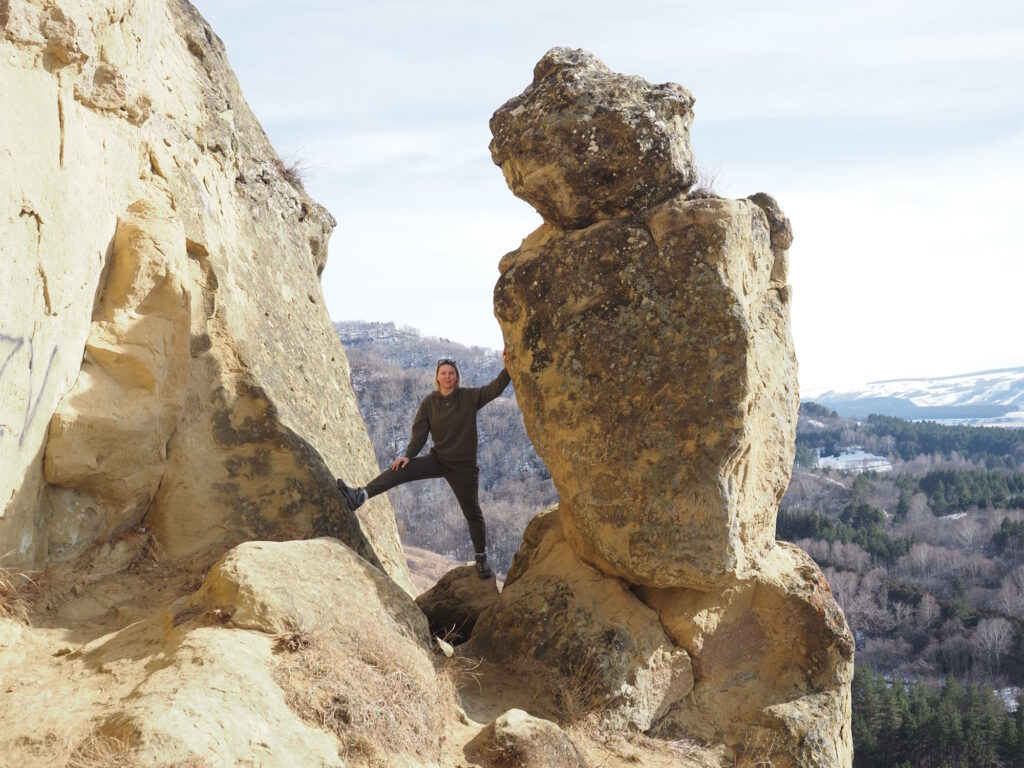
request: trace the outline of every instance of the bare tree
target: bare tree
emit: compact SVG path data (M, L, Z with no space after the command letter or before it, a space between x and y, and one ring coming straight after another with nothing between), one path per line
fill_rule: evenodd
M926 495L922 493L916 493L909 499L909 507L907 517L908 522L918 522L932 518L932 512L928 504Z
M906 603L896 601L891 603L890 607L894 620L897 629L908 628L913 625L916 614L914 607Z
M1008 620L1001 618L988 618L980 620L971 638L972 653L974 657L976 666L980 665L991 681L998 673L1002 658L1009 650L1013 636L1013 628Z
M941 614L941 608L935 598L929 593L925 593L921 598L918 604L916 615L917 625L923 629L930 627L937 621Z

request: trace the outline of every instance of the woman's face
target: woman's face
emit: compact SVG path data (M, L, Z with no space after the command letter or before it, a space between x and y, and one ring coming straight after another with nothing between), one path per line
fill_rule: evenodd
M457 385L458 377L455 367L449 364L443 364L438 368L436 379L439 389L442 395L447 395L454 391Z

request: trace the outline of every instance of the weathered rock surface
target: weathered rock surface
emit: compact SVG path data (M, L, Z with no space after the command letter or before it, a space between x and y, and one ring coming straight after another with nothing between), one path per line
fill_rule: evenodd
M398 682L400 695L430 701L440 686L425 644L426 622L409 596L376 568L339 541L320 539L288 542L249 542L230 551L213 567L196 593L167 607L155 606L128 625L80 644L73 641L91 625L77 623L71 646L54 659L52 646L44 655L61 668L51 680L23 679L21 652L39 656L49 637L32 630L0 641L12 643L11 653L0 654L0 675L7 691L0 701L0 764L24 766L64 765L73 747L87 757L89 745L105 738L120 756L120 765L171 765L190 760L202 765L329 766L352 765L339 757L344 745L326 723L301 717L294 704L322 694L305 673L316 674L314 682L351 679L353 672L368 669L363 658L367 651L399 660L377 662ZM157 593L158 584L147 584L144 572L132 583L111 582L108 589L124 603L127 598L145 600ZM353 686L350 695L382 696L373 686L364 692ZM440 734L422 734L423 745L436 744ZM288 665L291 659L310 650L300 665ZM395 765L403 764L400 749L395 749ZM88 764L114 764L97 759Z
M751 577L736 580L713 594L694 590L640 588L639 597L658 612L665 631L690 654L695 672L693 695L675 706L662 725L662 733L684 733L692 737L717 740L723 737L730 746L739 749L754 735L761 734L763 742L775 741L774 764L821 767L843 765L853 752L850 729L850 684L853 672L854 639L820 569L807 554L792 545L781 542L768 553Z
M546 513L531 523L497 604L479 618L471 643L496 658L531 657L553 671L593 661L607 705L632 727L725 744L735 757L755 740L776 766L850 766L849 694L853 648L849 629L819 569L800 550L774 542L776 509L791 477L798 401L796 362L790 330L790 287L786 285L791 226L775 199L761 193L742 200L686 196L687 184L662 183L671 153L654 152L660 171L649 170L651 193L641 199L613 185L591 185L587 175L560 169L584 167L602 146L627 147L649 140L648 128L626 119L612 123L592 117L632 106L633 98L604 84L609 76L588 54L554 49L539 63L533 85L494 114L492 151L514 193L532 202L546 222L499 264L494 306L511 356L509 367L529 435L550 470L560 497L557 513ZM649 92L654 115L679 113L680 90L664 86ZM676 138L666 146L687 146L688 118L658 123ZM619 148L623 180L638 173L633 156ZM612 153L598 175L615 182L619 171ZM622 684L617 704L611 693Z
M47 531L49 555L58 559L65 550L76 553L86 544L140 521L152 503L166 469L167 445L183 411L189 358L190 298L183 285L186 263L184 230L168 204L143 199L133 204L119 221L113 243L109 275L94 316L79 377L51 420L45 460L45 477L50 486L76 492L50 496L72 504L89 501L80 514L55 514Z
M247 542L231 550L210 569L201 588L190 598L189 605L208 611L217 610L235 626L272 634L302 631L309 633L320 631L325 621L332 627L353 629L390 622L399 630L427 645L429 639L425 617L408 595L384 574L353 554L351 549L333 539L325 538L304 541L282 542Z
M673 83L653 85L640 78L614 73L587 51L560 47L551 50L536 64L532 85L496 111L490 122L493 138L489 149L514 194L532 204L546 221L563 228L578 228L632 211L642 210L690 188L696 178L688 131L693 118L693 97L685 88Z
M563 536L558 514L552 509L532 520L524 538L537 544L525 544L496 604L480 615L472 636L472 649L490 659L514 665L553 669L564 679L572 710L600 710L606 723L646 730L691 691L694 680L687 652L673 643L659 623L658 616L629 590L629 585L605 575L579 560ZM530 561L526 567L519 567L520 557Z
M470 746L477 749L482 757L494 768L519 768L525 766L532 768L586 768L587 763L580 751L565 732L553 722L532 716L528 713L518 709L510 709L484 728Z
M452 644L459 644L468 640L479 615L496 601L499 594L495 578L480 579L475 566L459 566L446 572L432 588L417 596L415 603L427 618L431 634L442 638Z
M0 552L13 552L6 564L33 567L76 557L105 536L143 525L157 536L166 558L181 557L251 538L295 538L323 532L343 538L412 590L391 510L384 497L362 507L359 518L347 512L332 484L335 475L374 474L376 463L349 384L347 361L327 315L319 283L334 219L285 176L284 167L245 102L219 40L186 0L54 2L5 0L0 5L0 200L0 281L5 286L0 343Z
M789 288L771 275L775 263L767 220L760 207L749 201L676 197L648 212L645 219L621 218L559 235L546 226L503 259L495 296L496 312L512 355L510 368L528 432L555 479L566 536L584 559L635 584L710 588L747 568L773 544L776 507L788 483L794 445L798 392L789 318Z

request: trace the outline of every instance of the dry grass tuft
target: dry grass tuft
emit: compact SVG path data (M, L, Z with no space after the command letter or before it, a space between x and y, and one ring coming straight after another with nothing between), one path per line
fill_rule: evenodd
M604 678L595 656L588 652L580 662L569 662L556 669L527 656L521 657L508 665L509 671L521 681L534 689L537 700L554 702L558 710L557 717L562 726L589 724L598 729L601 714L608 709L612 700L606 695Z
M568 728L567 733L585 752L591 765L599 766L644 765L671 766L675 768L722 768L720 758L701 745L685 740L668 741L633 731L618 731L595 726L595 721L586 721Z
M32 605L32 597L39 590L36 584L26 573L0 567L0 618L13 620L23 624L29 624L29 615Z
M66 764L66 768L143 768L144 764L139 761L133 750L130 741L117 736L94 731L75 747ZM169 763L162 763L152 768L212 768L211 763L203 758L192 755L183 760Z
M375 765L390 765L391 755L402 754L437 759L448 721L457 717L458 706L451 676L444 674L436 675L429 660L429 652L410 636L378 627L360 629L355 638L347 640L321 632L298 631L279 637L278 648L283 655L274 677L285 692L288 704L304 719L334 732L342 743L342 758L360 756Z
M136 768L137 764L130 745L127 741L115 736L94 732L76 746L67 763L67 768Z
M688 193L688 199L700 199L719 198L721 197L715 189L719 173L717 169L711 170L701 167L696 168L696 179L694 184Z
M734 768L771 768L774 764L772 759L779 746L778 735L764 731L755 731L750 733L742 746L737 750L733 763Z
M297 154L296 154L277 159L278 170L285 179L290 184L298 190L305 191L304 184L304 179L309 173L313 165L309 159Z
M666 748L682 757L696 758L701 757L706 754L706 748L695 742L683 739L678 739L670 741L663 742Z

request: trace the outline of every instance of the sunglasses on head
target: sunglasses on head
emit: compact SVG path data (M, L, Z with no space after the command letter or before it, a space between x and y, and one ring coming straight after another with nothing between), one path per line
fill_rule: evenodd
M445 364L450 365L457 367L455 359L449 358L440 358L437 362L438 367Z

